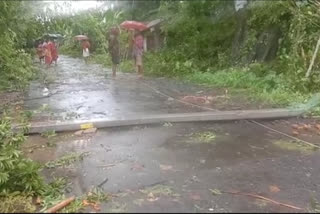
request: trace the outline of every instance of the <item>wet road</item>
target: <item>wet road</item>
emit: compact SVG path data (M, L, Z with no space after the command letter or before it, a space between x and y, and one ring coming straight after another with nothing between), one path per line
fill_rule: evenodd
M217 89L201 87L177 80L163 78L145 77L142 81L136 74L126 73L119 73L116 79L112 79L110 70L94 64L84 64L83 60L64 56L60 56L58 65L46 69L44 65L38 65L40 72L40 78L32 82L29 90L26 94L25 98L24 109L34 112L33 121L66 120L81 120L99 118L118 118L125 117L129 115L147 115L165 113L179 113L203 111L208 111L208 109L223 110L256 109L270 107L267 104L254 102L243 94L239 93L226 93L225 88ZM201 108L176 101L186 97L200 97L200 100L186 100L188 103L192 102L205 108ZM202 103L203 98L210 98L207 103Z
M222 191L238 191L256 194L299 207L309 212L311 199L320 199L320 157L319 152L296 143L283 136L246 121L223 123L196 123L164 124L153 126L138 126L123 128L100 129L95 133L77 136L73 133L65 133L51 139L56 146L47 146L48 139L35 135L29 137L26 147L37 145L44 146L32 150L26 149L27 155L34 160L44 163L74 152L78 153L89 152L87 157L70 167L47 169L43 171L48 180L61 176L67 177L72 183L72 192L67 194L79 196L87 193L92 187L99 184L107 178L108 180L103 186L104 191L110 193L122 193L110 201L101 205L101 212L301 212L296 210L248 197L225 194L213 195L210 189L216 189ZM49 84L45 85L35 81L31 87L25 105L32 110L37 110L33 120L66 119L82 119L106 117L124 117L130 114L163 113L196 111L200 110L173 101L147 88L132 74L120 74L115 80L109 79L110 72L97 65L83 65L79 59L62 57L60 65L49 70ZM290 134L290 126L298 121L277 121L264 124ZM307 132L298 137L316 144L320 141L316 128L313 132ZM165 91L176 95L195 92L200 88L188 86L175 87L176 92ZM175 83L163 83L163 80L148 80L153 86L164 89L166 85L171 85ZM44 86L48 88L51 96L42 99Z
M33 119L38 121L84 119L103 118L124 117L127 115L139 115L148 114L199 111L199 108L188 106L172 100L167 97L161 95L145 85L146 80L141 80L135 74L119 73L116 79L112 79L110 70L103 68L99 65L88 64L84 64L82 60L68 57L62 55L58 66L47 69L40 65L42 75L45 76L46 81L37 80L32 83L25 100L25 109L35 112Z

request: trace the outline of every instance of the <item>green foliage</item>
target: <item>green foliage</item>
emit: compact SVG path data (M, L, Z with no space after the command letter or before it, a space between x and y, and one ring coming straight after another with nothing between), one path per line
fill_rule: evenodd
M109 67L109 69L112 65L112 63L109 55L107 54L93 54L91 59L92 61L92 62L100 64L106 67Z
M42 137L45 137L49 139L54 137L58 135L56 134L55 130L48 130L50 131L46 131L42 133L41 134Z
M0 205L0 212L3 213L33 213L36 211L36 207L35 206L32 202L32 197L23 195L18 195L15 193L11 193L13 194L10 194L5 197L0 197L1 202Z
M0 194L5 195L14 192L23 192L29 194L38 194L43 190L44 186L43 179L39 176L39 172L41 168L41 166L26 158L24 158L20 149L21 145L25 140L25 136L21 133L13 133L11 130L11 126L8 118L2 118L0 121Z
M42 197L41 204L40 204L42 209L39 211L42 212L51 207L55 205L64 199L64 192L67 187L67 180L63 178L55 178L52 182L45 186L47 187L42 191L41 196Z
M31 55L25 51L33 47L33 42L40 34L42 25L39 25L34 16L30 16L31 10L31 2L13 1L0 1L0 38L1 36L0 45L0 73L1 77L0 84L0 89L22 89L26 87L29 80L34 76L34 69L32 65ZM24 13L24 16L19 15Z
M278 75L273 72L268 71L267 74L262 74L257 72L256 66L246 68L232 68L215 72L203 72L205 73L196 72L192 74L185 77L189 81L209 86L222 87L230 87L236 89L247 89L254 97L266 102L272 103L280 105L287 105L293 103L300 102L304 102L307 96L295 91L291 89L283 75Z
M61 53L62 53L74 56L81 56L82 53L81 50L80 42L74 40L73 37L77 35L86 35L89 37L91 45L91 52L96 52L96 54L105 54L107 46L107 33L110 28L119 24L126 19L126 14L121 11L108 10L104 12L99 11L85 12L80 13L73 16L59 16L53 17L50 23L48 23L54 31L65 35L65 39L60 49Z
M281 38L276 59L270 64L262 63L254 63L233 68L234 60L231 56L231 50L237 22L235 14L232 12L233 2L229 3L222 1L198 1L196 2L165 2L161 4L159 14L166 19L166 24L162 27L166 35L166 46L159 53L147 53L145 57L146 72L150 74L184 78L197 83L219 87L229 87L237 89L247 89L251 95L266 102L270 102L280 105L286 105L297 102L304 102L311 93L319 90L320 72L318 72L320 64L317 58L313 73L310 79L303 78L310 62L320 31L319 3L312 1L299 5L292 1L276 1L272 2L256 1L250 2L247 12L247 29L244 46L241 50L242 57L247 57L253 53L257 45L258 38L264 31L276 26L281 30Z

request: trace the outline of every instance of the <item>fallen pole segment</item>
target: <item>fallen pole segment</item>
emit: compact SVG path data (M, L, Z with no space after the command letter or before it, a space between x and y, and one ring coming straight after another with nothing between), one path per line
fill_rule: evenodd
M298 116L305 112L305 110L299 109L265 109L261 110L248 110L226 111L212 112L214 111L206 112L185 113L171 114L149 115L139 116L134 116L123 118L111 118L75 121L53 122L31 123L28 134L42 133L46 131L53 131L53 130L57 132L74 131L91 128L101 128L116 127L137 125L158 124L169 122L172 123L188 122L215 121L228 121L237 120L260 119L276 119L294 117ZM14 126L12 130L17 131L23 130L21 126Z

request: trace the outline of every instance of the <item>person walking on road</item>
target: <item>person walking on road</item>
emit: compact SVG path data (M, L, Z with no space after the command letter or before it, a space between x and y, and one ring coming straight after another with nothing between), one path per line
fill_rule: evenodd
M143 74L143 59L142 61L143 55L143 51L144 51L143 47L144 39L141 33L142 32L136 31L135 36L134 34L133 45L133 53L135 62L136 72L140 75L142 76Z
M51 52L52 58L52 63L54 60L55 64L56 66L57 64L58 56L58 52L56 43L53 41L52 42Z
M111 57L112 63L112 69L113 77L115 77L118 69L118 65L120 64L120 45L118 37L119 36L119 32L118 28L114 27L115 28L112 28L109 34L108 43L108 50Z
M44 60L45 55L44 53L43 42L44 41L40 40L37 46L36 51L37 54L41 65L42 61L43 60Z
M52 42L48 39L47 39L43 46L44 46L45 52L45 63L47 66L47 68L51 65L52 61Z
M82 41L83 56L86 64L88 59L88 58L90 55L89 48L90 50L90 44L88 40L86 39Z

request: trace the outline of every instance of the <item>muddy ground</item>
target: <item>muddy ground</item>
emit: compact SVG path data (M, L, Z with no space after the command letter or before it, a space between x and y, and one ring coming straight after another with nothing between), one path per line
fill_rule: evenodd
M69 195L81 196L105 181L101 186L105 192L114 194L111 201L101 204L101 212L297 212L310 211L310 204L312 200L320 199L318 181L320 177L319 150L248 121L222 123L196 123L162 124L151 126L135 126L118 128L100 129L96 132L87 134L63 133L49 139L38 135L29 136L28 141L24 146L25 155L43 164L49 161L58 160L65 155L87 153L83 160L69 166L55 167L42 171L49 182L55 177L67 177L71 184ZM210 89L161 78L148 78L140 79L134 74L120 74L114 79L110 77L110 70L94 64L85 65L82 60L61 56L58 66L47 69L41 67L42 75L38 80L34 81L25 97L24 108L33 112L33 122L40 121L124 117L131 115L192 112L206 110L195 106L187 105L176 100L188 96L211 96L210 102L196 104L217 110L248 109L255 109L271 106L250 101L242 94L226 94L225 89ZM317 145L319 141L317 121L293 119L261 122L267 126L291 135L294 133L298 137ZM225 193L217 194L221 191L240 191L244 193L251 193L270 198L277 201L302 208L301 210L290 208L247 196ZM291 126L298 123L312 124L312 127L295 131Z

